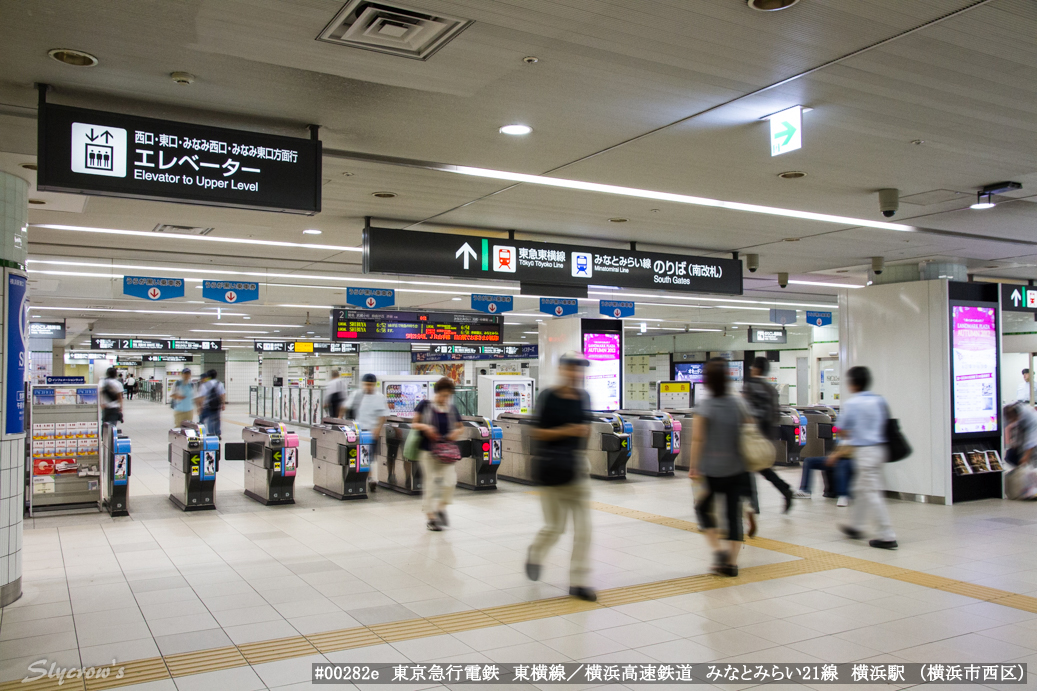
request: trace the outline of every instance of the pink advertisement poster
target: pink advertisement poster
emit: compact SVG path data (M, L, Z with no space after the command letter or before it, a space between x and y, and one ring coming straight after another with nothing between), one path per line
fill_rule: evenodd
M995 308L963 306L952 306L952 356L954 417L954 433L997 432L997 340Z
M585 377L585 386L590 398L592 410L617 410L620 406L620 368L622 364L622 355L619 334L584 334L584 355L590 362Z

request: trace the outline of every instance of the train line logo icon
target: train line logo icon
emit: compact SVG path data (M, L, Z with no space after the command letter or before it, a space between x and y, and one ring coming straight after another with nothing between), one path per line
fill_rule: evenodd
M571 273L573 277L579 277L590 278L593 274L593 257L591 253L577 252L572 252L572 266Z
M515 273L517 266L517 252L516 247L495 245L493 248L493 270L497 272L504 272Z
M73 172L114 177L125 177L127 166L127 148L128 138L126 129L77 122L72 124L71 151L71 168Z

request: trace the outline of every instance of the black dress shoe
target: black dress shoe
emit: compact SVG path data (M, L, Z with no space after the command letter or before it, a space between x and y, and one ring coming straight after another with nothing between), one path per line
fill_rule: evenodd
M570 587L569 592L570 596L586 601L593 602L597 601L597 594L593 589L586 587Z
M888 540L872 539L869 543L870 547L882 549L893 550L898 549L898 544L896 540Z
M788 513L792 507L794 495L790 488L783 493L785 501L785 505L783 513Z
M850 526L840 525L839 528L845 535L853 539L862 539L863 535L860 531Z
M527 561L525 565L525 572L528 578L533 581L538 581L540 576L541 568L540 564L534 564Z

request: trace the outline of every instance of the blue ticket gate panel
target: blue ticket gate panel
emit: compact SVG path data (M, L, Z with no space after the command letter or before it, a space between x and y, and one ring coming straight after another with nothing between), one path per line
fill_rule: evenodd
M375 439L370 432L360 430L354 421L340 418L324 418L321 423L311 427L311 453L314 465L314 490L340 500L368 498L367 483L372 460Z
M171 429L168 435L168 457L170 468L170 500L179 508L185 511L208 510L215 510L214 495L216 476L219 468L220 452L219 438L207 433L204 425L193 422L185 422L180 427Z
M131 446L130 439L120 433L116 426L110 423L103 423L100 449L102 480L101 506L114 517L129 515L128 504L128 484L131 471Z

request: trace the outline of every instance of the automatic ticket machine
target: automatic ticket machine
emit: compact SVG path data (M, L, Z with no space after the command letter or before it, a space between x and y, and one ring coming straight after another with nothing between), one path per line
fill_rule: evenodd
M417 432L412 429L412 416L391 415L387 418L382 433L382 438L375 461L380 466L378 486L409 495L421 494L422 479L419 462L405 459L403 453L408 435Z
M590 477L598 479L613 480L626 478L627 464L631 456L631 447L630 440L633 429L632 424L615 412L595 412L591 414L590 432L585 453L588 461Z
M461 421L464 431L458 442L461 458L455 465L457 476L457 487L473 490L489 490L497 488L497 474L500 467L503 454L503 430L483 416L462 416Z
M294 504L294 484L299 458L299 439L295 432L287 430L284 424L257 417L251 426L245 427L241 433L245 446L245 495L265 505Z
M208 510L215 509L214 492L216 477L219 468L220 452L220 444L218 436L208 434L204 425L193 422L184 422L181 426L170 430L168 436L168 458L170 466L170 500L183 511Z
M114 517L129 515L128 508L128 482L131 471L131 448L130 439L120 433L116 426L110 423L103 423L100 446L101 461L102 485L101 506Z
M628 472L640 474L661 476L674 474L675 460L680 455L682 425L667 412L659 410L652 411L638 410L620 410L618 414L631 422L633 430L631 441L632 450L631 459L627 467Z
M367 483L372 461L372 450L375 440L371 432L360 430L353 420L327 417L311 428L311 451L314 467L314 490L340 500L367 498Z
M535 452L535 443L530 434L536 423L536 417L530 414L512 413L503 413L498 416L496 423L502 428L502 439L503 453L497 476L503 479L523 484L535 484L533 462L533 456Z

